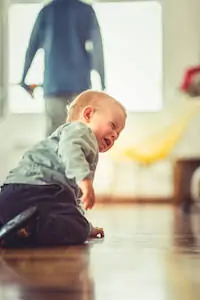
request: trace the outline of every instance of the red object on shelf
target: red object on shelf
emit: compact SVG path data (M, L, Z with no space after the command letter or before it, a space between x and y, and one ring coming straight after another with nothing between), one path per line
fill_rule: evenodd
M187 92L188 92L189 88L190 88L191 84L193 84L197 83L197 79L200 83L200 66L197 66L189 68L185 71L184 75L183 82L182 82L180 87L182 91Z

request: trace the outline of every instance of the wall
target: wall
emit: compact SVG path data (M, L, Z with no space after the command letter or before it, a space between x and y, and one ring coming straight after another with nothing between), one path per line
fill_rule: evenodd
M0 118L2 117L6 109L7 89L7 48L8 50L7 43L7 32L8 28L7 11L8 1L6 0L1 0L0 3L0 53Z
M3 2L0 2L0 45L2 45L3 33L3 23L2 25L3 17ZM1 104L2 106L2 102L3 86L3 78L2 73L1 71L0 74L0 117L2 113ZM0 71L2 70L2 66L3 58L1 47L0 49Z

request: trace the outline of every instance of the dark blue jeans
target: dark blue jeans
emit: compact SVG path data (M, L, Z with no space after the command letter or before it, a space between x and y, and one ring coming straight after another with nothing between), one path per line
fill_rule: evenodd
M20 213L29 207L36 206L38 211L38 218L34 230L34 244L39 246L72 245L81 244L85 242L90 232L90 227L89 223L79 210L76 203L75 197L72 191L58 185L45 185L13 184L3 185L0 194L0 219L1 225L3 225Z

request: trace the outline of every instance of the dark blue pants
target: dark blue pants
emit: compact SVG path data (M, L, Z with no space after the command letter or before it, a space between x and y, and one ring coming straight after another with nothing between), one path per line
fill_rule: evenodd
M34 234L34 244L39 246L72 245L81 244L85 242L89 234L90 226L86 218L82 215L77 207L74 195L72 191L58 185L45 185L13 184L3 185L0 194L0 219L1 225L3 225L20 213L31 206L36 206L37 208L39 217L35 225Z

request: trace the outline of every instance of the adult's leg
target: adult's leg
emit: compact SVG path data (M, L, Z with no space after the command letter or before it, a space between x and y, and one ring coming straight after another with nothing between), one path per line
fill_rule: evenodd
M67 107L73 100L76 96L75 94L69 94L68 96L64 97L46 97L45 100L46 120L47 124L45 125L47 126L46 133L47 136L51 134L54 131L61 125L66 122L67 114Z
M57 185L42 186L32 185L9 185L4 187L0 195L0 218L2 223L4 224L20 213L24 210L32 206L36 206L38 211L38 218L34 230L34 234L33 236L35 245L42 246L65 245L70 245L81 244L85 242L90 232L90 225L86 218L81 213L77 206L73 192L69 189L64 188Z

